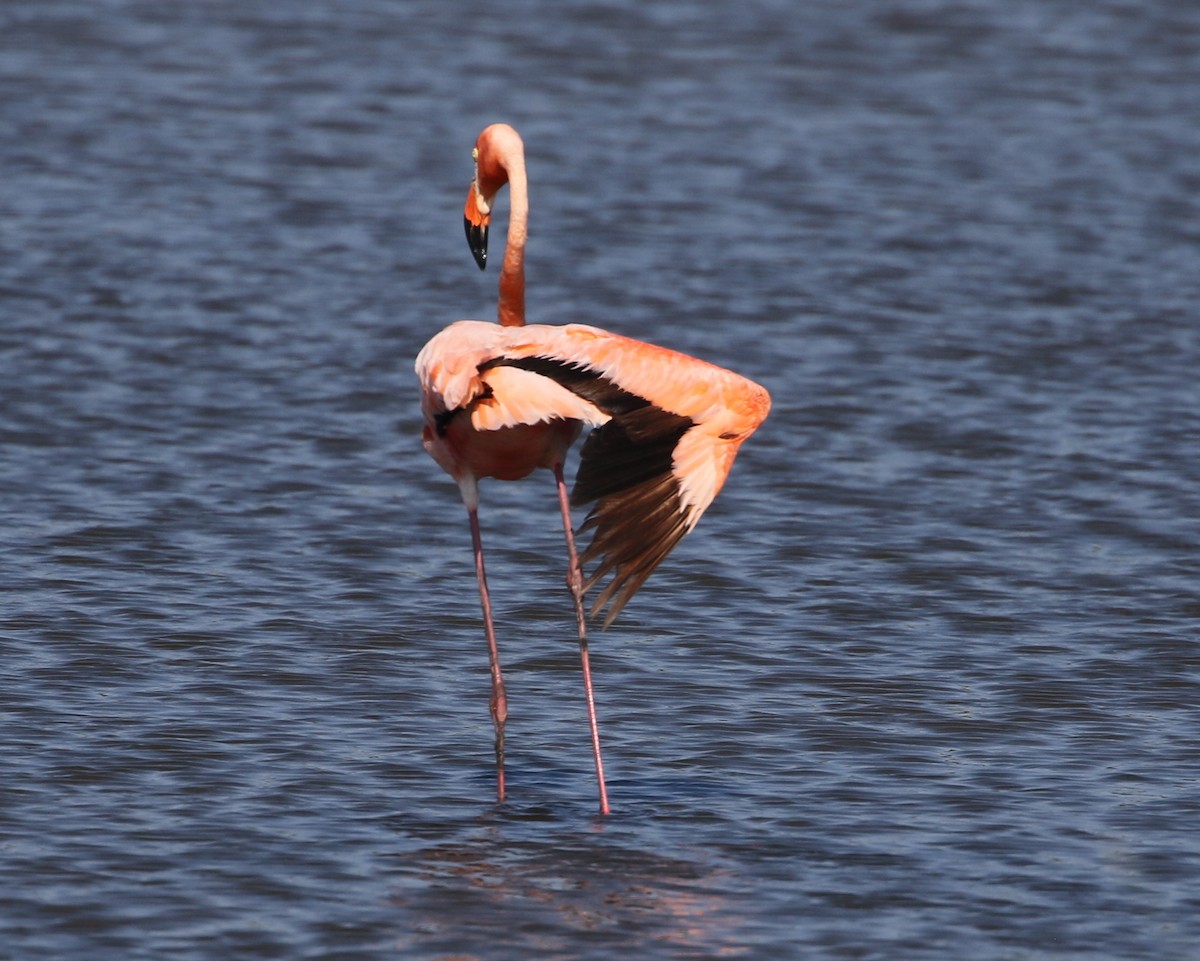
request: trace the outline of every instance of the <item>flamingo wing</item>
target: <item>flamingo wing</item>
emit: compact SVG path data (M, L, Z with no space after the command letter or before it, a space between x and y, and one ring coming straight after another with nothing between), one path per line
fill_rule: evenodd
M638 589L706 510L725 481L741 443L759 426L770 408L766 390L729 371L679 353L580 325L561 327L529 327L483 366L487 373L510 367L552 381L608 416L585 440L571 501L576 506L595 502L581 530L595 530L582 561L600 560L586 585L590 589L611 573L612 577L592 605L593 616L608 605L604 623L607 627Z
M499 367L481 371L481 380L486 390L468 408L471 427L477 431L490 431L521 425L531 425L557 420L577 420L595 427L607 422L609 417L594 405L551 380L534 373L516 368Z

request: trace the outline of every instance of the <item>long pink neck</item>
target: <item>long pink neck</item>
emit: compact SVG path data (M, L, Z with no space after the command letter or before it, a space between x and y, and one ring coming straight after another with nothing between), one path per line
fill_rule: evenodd
M498 319L500 324L506 326L523 326L525 322L525 276L524 255L527 237L528 207L527 179L523 156L510 156L506 164L510 193L510 209L505 252L499 279Z

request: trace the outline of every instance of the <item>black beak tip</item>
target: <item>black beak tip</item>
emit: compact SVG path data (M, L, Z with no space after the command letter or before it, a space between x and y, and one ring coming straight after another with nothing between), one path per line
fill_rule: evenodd
M488 238L488 227L485 225L481 227L475 225L468 219L464 217L464 227L469 247L476 262L481 270L486 269Z

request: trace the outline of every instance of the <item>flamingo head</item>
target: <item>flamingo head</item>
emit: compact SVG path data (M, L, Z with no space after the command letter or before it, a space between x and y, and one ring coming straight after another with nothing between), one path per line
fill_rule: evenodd
M494 198L498 191L510 181L510 168L524 170L524 145L518 133L509 124L497 123L489 126L480 133L473 150L474 174L464 209L464 225L469 246L476 261L481 270L486 268L489 223Z

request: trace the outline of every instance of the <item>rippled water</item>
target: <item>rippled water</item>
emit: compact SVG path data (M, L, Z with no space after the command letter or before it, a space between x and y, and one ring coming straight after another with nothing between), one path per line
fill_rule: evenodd
M1200 13L1189 4L1102 2L531 3L11 0L0 9L0 740L0 958L520 958L1191 959L1200 940L1200 652L1200 114ZM453 487L420 449L412 357L433 331L462 316L492 317L496 278L472 266L459 221L475 133L500 118L523 130L531 172L530 320L590 322L702 355L766 383L776 403L712 511L592 649L614 816L598 818L551 479L485 486L484 532L509 684L510 802L494 804L487 673L464 514Z

